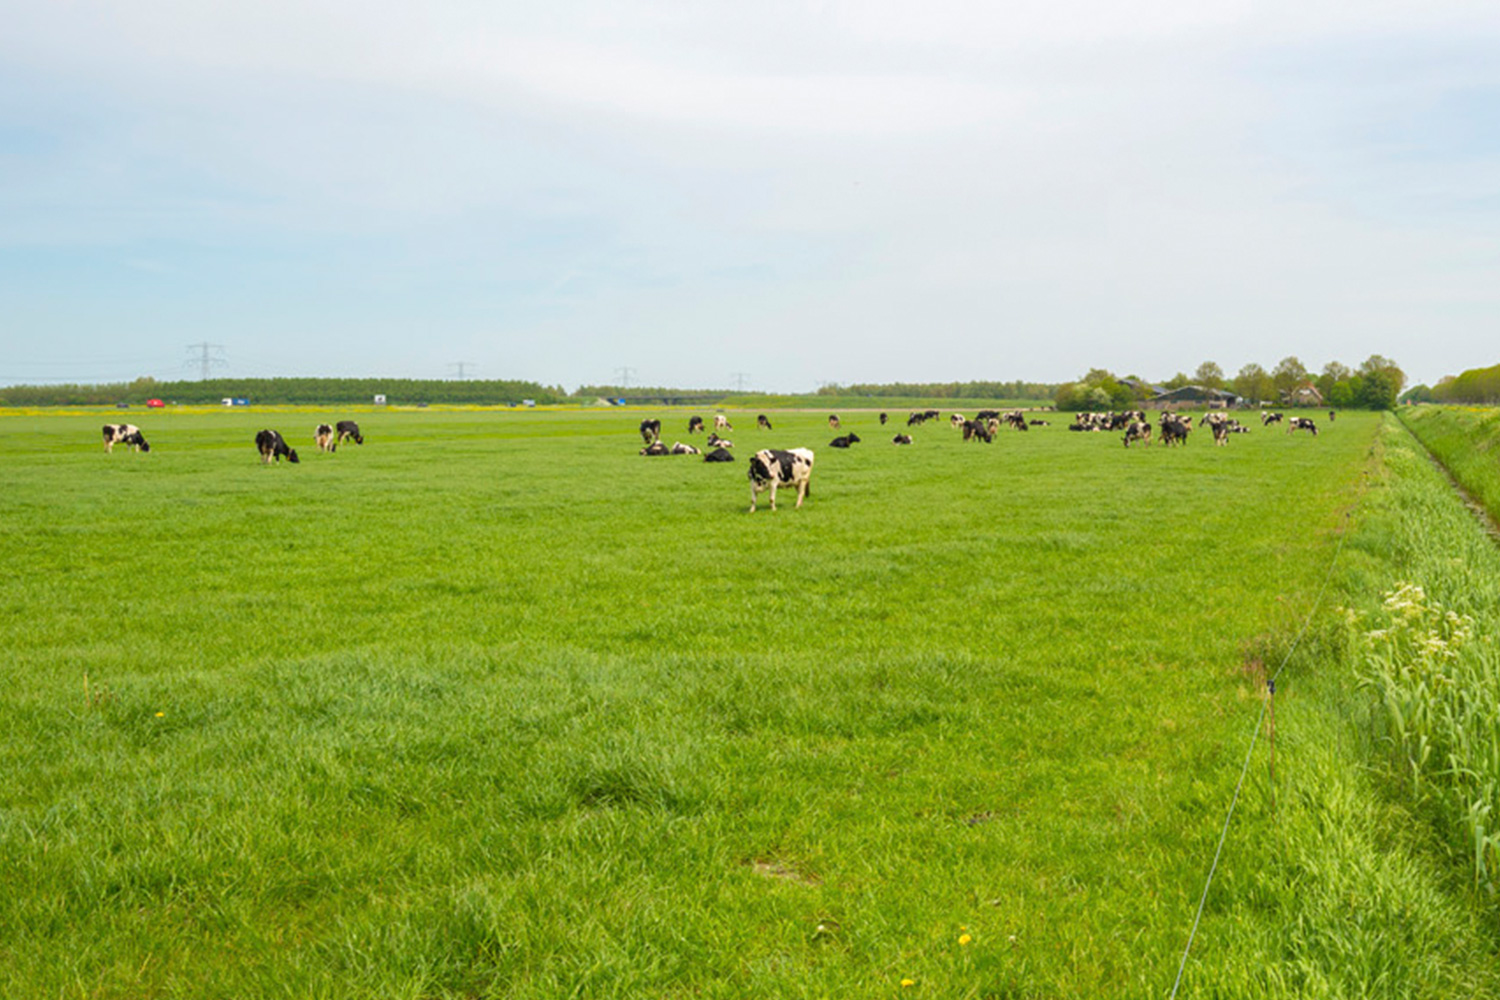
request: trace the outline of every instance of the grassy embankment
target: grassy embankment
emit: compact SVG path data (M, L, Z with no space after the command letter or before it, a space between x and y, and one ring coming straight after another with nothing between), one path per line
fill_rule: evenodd
M1171 982L1263 685L1320 587L1343 516L1359 492L1378 418L1351 414L1317 439L1257 431L1224 448L1122 449L1116 437L1044 429L977 446L930 426L911 449L892 448L872 418L850 424L867 442L844 454L828 448L822 416L785 414L770 435L735 413L737 449L811 444L820 456L808 507L748 516L744 467L641 457L629 413L390 413L361 418L370 444L317 456L291 414L276 424L304 452L301 466L260 467L249 442L264 413L142 414L152 454L100 453L100 414L0 418L10 484L0 500L2 664L0 770L16 776L0 793L0 996L801 996L912 995L1160 996ZM1260 764L1243 801L1187 977L1188 995L1446 996L1495 986L1493 948L1431 839L1363 770L1344 672L1315 669L1347 651L1338 631L1323 625L1292 661L1279 709L1277 808ZM1384 579L1379 518L1355 532L1339 575L1356 593Z

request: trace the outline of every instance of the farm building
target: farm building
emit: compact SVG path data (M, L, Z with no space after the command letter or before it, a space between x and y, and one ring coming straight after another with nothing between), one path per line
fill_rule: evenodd
M1230 391L1190 385L1162 392L1148 400L1149 404L1165 408L1182 405L1205 404L1212 408L1222 408L1240 405L1241 397Z
M1290 391L1282 394L1283 405L1294 406L1321 407L1324 401L1321 392L1310 382L1305 382Z

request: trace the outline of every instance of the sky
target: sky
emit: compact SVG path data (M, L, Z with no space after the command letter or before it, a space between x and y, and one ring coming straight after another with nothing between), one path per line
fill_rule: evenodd
M807 392L829 382L1070 380L1095 367L1160 379L1212 359L1228 372L1294 355L1311 369L1385 354L1419 383L1500 360L1500 6L1491 2L1077 0L694 3L292 2L0 2L0 383L196 377L205 342L217 376L511 377L567 386L619 383Z

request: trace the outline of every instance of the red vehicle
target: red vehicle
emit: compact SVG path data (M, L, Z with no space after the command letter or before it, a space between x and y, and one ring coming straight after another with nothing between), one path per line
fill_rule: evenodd
M164 408L165 402L159 399L149 399L145 405L149 408Z

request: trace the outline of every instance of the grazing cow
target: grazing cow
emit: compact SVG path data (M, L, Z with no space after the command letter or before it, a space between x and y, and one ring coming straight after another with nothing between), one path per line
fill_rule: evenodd
M1146 421L1133 421L1126 429L1123 441L1127 449L1133 441L1140 441L1149 446L1152 434L1152 426Z
M703 432L705 428L704 422L701 416L695 415L689 418L688 433Z
M280 433L274 430L264 429L257 433L255 440L256 445L264 463L269 464L274 460L279 462L282 457L286 457L290 463L297 464L299 459L296 451L288 446Z
M992 436L998 434L1000 427L1000 422L999 418L989 418L983 421L985 428ZM975 421L978 422L978 417Z
M1268 426L1273 423L1283 422L1284 414L1279 412L1263 412L1261 415L1263 426Z
M646 419L641 421L639 427L639 431L644 443L648 445L658 442L660 437L661 423L659 419Z
M352 438L358 446L363 444L363 438L357 423L349 420L338 421L335 427L337 439L336 443L341 444Z
M138 427L128 424L120 425L104 425L102 429L104 446L107 453L112 453L113 445L117 443L127 444L133 451L150 452L150 447L142 435Z
M974 419L982 421L986 421L993 418L999 418L1001 415L998 410L989 409L985 409L977 412Z
M828 424L831 429L841 429L841 424L837 415L830 415L828 418Z
M935 409L923 410L923 416L924 420L929 420L938 419L940 416L940 412Z
M716 431L729 430L733 430L732 425L724 414L715 414L714 422Z
M1328 419L1330 423L1334 422L1336 417L1336 411L1330 410L1328 415Z
M911 436L906 434L896 434L892 440L893 444L900 445L909 445L913 443L913 440Z
M670 454L668 447L659 441L654 441L639 451L640 455L649 457L664 456Z
M733 454L729 451L723 448L718 448L704 455L704 462L716 463L731 462L735 461Z
M1230 428L1227 422L1223 421L1214 421L1209 424L1212 435L1213 441L1216 446L1223 446L1227 445L1227 440Z
M964 441L977 440L987 443L993 443L993 434L982 424L977 421L965 420L962 425L962 436Z
M759 414L757 417L757 426L759 429L772 430L772 425L768 418L765 414Z
M925 415L914 411L910 413L907 422L908 427L916 426L924 423L926 419Z
M879 413L879 422L882 426L886 425L888 418L888 413L883 411Z
M790 450L763 449L750 458L748 475L752 488L752 500L750 512L755 512L758 494L762 489L770 488L770 507L774 512L777 486L795 486L797 490L796 508L800 509L804 499L810 492L810 476L814 461L814 453L810 449L799 448Z
M1315 423L1311 418L1299 417L1295 417L1289 422L1287 434L1290 434L1298 430L1308 430L1313 436L1317 436L1318 430Z
M711 447L728 449L733 447L732 441L719 437L716 432L711 432L706 442L707 446Z
M1164 415L1160 426L1161 440L1164 445L1169 446L1176 444L1185 445L1191 428L1185 421L1171 415Z
M830 443L830 447L846 449L853 443L859 443L861 440L856 433L851 432L850 434L834 438Z
M956 412L950 415L950 426L956 429L963 427L964 424L970 422L960 413Z
M325 423L317 426L315 430L315 443L319 451L333 453L336 449L337 443L334 437L334 427Z
M669 452L674 455L694 455L701 454L700 450L693 446L679 442L674 442Z

